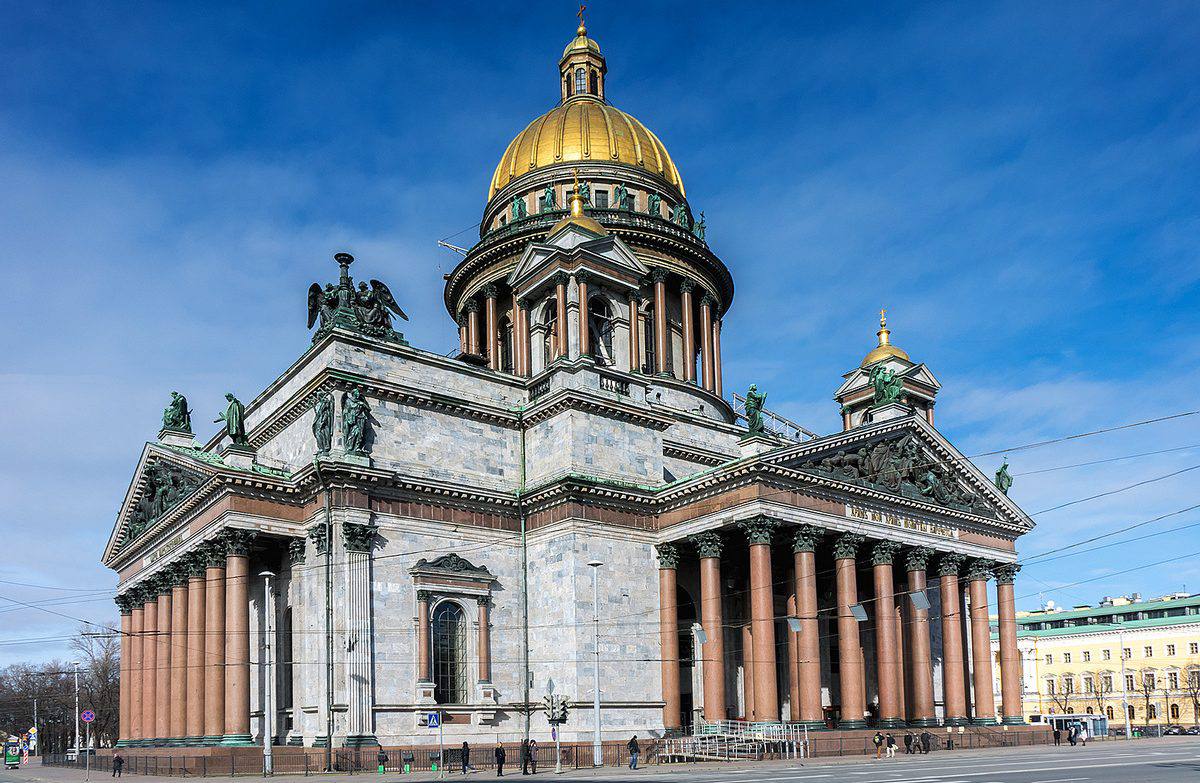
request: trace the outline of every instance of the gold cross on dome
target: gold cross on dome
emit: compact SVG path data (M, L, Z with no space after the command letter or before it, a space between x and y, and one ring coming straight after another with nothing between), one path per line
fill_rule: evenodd
M583 25L584 23L584 12L587 7L584 3L580 3L579 10L577 15L580 20L580 24Z
M882 307L879 312L880 316L880 326L886 326L886 309Z

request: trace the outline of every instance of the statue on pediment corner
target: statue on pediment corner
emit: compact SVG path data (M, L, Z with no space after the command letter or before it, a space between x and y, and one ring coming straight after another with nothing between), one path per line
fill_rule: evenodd
M321 339L336 327L395 342L406 344L402 334L393 329L392 315L408 321L407 316L398 305L388 286L378 280L372 279L369 285L360 282L356 290L349 268L355 258L347 253L337 253L334 257L340 268L339 281L323 286L313 282L308 289L308 329L320 322L312 341Z
M881 363L878 363L871 369L868 380L873 390L873 406L879 406L902 401L903 386L902 381L896 374Z
M404 320L408 320L407 316L397 303L389 289L382 281L371 279L369 289L367 283L360 282L355 299L355 309L360 323L364 331L381 336L393 331L392 313Z
M192 433L191 414L186 397L176 391L171 391L171 400L163 413L162 422L163 428L188 433Z
M245 427L245 407L232 393L226 393L225 397L228 403L226 410L218 415L214 422L223 422L226 434L230 437L232 444L236 446L244 446L248 445Z
M1002 464L995 474L995 486L1001 493L1007 496L1010 489L1013 483L1013 478L1009 472L1007 458L1005 458Z
M751 435L763 433L765 428L762 412L767 394L758 392L756 384L751 384L746 394L744 404L748 430Z

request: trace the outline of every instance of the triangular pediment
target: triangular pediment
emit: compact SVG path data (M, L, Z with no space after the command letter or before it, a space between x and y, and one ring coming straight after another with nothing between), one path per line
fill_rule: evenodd
M915 364L896 358L886 359L886 366L894 372L898 377L931 389L936 393L942 386L925 363ZM870 368L859 367L843 375L844 381L835 394L835 399L840 399L845 395L870 385Z
M202 453L191 449L179 449L152 443L145 446L132 481L123 502L105 552L104 561L107 562L164 523L204 486L216 472L215 467L208 460L192 455Z
M569 226L556 234L549 243L529 243L507 281L516 290L527 290L531 285L561 269L585 269L613 279L638 280L649 274L649 268L620 238L613 236L597 237L581 228Z
M927 506L1004 522L1025 530L1032 529L1034 523L1017 505L995 487L994 483L920 416L909 416L821 438L763 456L766 461L844 485L849 494L854 494L855 488L890 495Z

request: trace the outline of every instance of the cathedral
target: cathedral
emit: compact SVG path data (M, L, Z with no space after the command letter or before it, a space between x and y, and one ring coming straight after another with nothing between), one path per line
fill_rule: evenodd
M490 181L478 239L445 280L444 303L460 342L450 357L411 346L399 329L403 315L374 260L339 254L307 295L312 345L252 400L229 394L220 433L197 441L184 395L175 395L156 440L145 444L102 558L118 575L121 640L120 745L129 747L232 746L259 744L348 747L437 743L428 715L438 713L447 742L550 739L546 696L566 700L562 740L591 741L597 683L604 739L681 734L723 721L801 724L813 730L1023 723L1014 600L1015 543L1034 523L1009 498L1007 472L986 477L937 431L937 377L893 343L885 318L832 395L841 412L842 431L816 436L765 409L761 391L735 395L723 387L722 328L735 294L732 274L710 247L667 148L646 125L606 101L607 60L582 23L558 60L559 101L507 143ZM998 656L991 653L989 614L999 617Z

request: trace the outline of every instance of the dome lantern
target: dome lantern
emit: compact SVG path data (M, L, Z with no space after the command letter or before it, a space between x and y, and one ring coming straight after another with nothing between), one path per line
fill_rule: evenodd
M575 38L567 45L559 64L561 98L564 103L573 98L587 96L603 101L605 76L607 67L598 43L588 37L580 8L580 22Z

